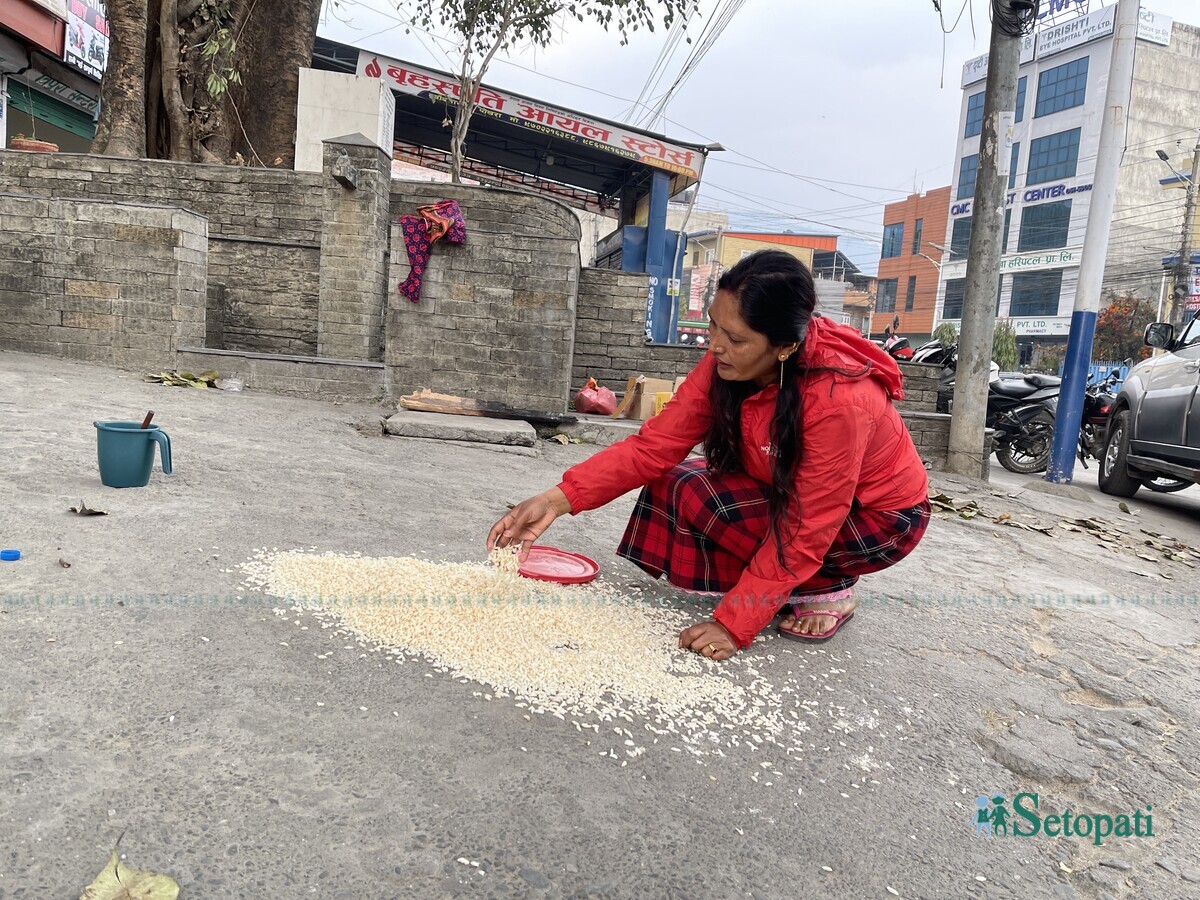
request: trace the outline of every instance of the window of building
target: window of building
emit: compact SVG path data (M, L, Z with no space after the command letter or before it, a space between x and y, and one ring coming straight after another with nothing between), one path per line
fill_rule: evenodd
M742 250L739 258L744 259L749 256L755 251L750 250Z
M705 251L705 264L712 264L715 260L715 250L710 249Z
M885 259L898 257L902 254L904 223L899 223L885 226L883 237L883 247L881 257Z
M1050 316L1057 315L1063 274L1063 270L1033 272L1016 274L1012 278L1012 288L1010 306L1010 316Z
M895 312L898 283L898 279L881 279L878 284L876 308L876 312Z
M954 220L951 237L949 262L959 261L967 258L972 227L972 219L970 215Z
M969 137L981 134L984 111L984 92L982 91L969 97L967 107L965 132L964 137Z
M1034 117L1039 117L1082 105L1085 99L1088 70L1088 57L1079 59L1042 72L1039 76L1037 96Z
M1071 199L1027 207L1022 212L1018 243L1018 252L1024 252L1055 248L1066 247L1067 241L1072 203Z
M923 219L919 218L915 220L911 254L916 255L920 253L922 240Z
M907 286L905 304L904 308L906 312L911 312L914 307L917 280L916 276L909 276Z
M945 295L942 314L942 319L960 319L962 315L965 292L965 279L951 279L946 282Z
M1019 158L1020 142L1014 142L1011 153L1009 166L1008 187L1011 190L1015 188L1017 177Z
M1026 92L1027 77L1021 77L1018 82L1018 86L1015 107L1015 121L1019 123L1023 120Z
M1031 143L1026 180L1026 186L1072 177L1076 175L1081 128L1077 128L1035 139Z
M1011 221L1011 215L1012 211L1009 207L1005 212L1002 235L1002 254L1007 251Z
M960 169L957 195L956 199L961 200L973 197L975 189L978 167L978 154L963 157L960 164Z

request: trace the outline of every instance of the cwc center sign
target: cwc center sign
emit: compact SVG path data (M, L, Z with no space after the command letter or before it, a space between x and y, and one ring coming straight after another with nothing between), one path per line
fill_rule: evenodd
M699 179L699 153L695 150L611 123L598 122L576 113L482 86L474 97L475 114L491 117L547 135L613 154L695 180ZM357 75L385 81L393 91L452 104L459 102L460 84L453 76L360 51Z

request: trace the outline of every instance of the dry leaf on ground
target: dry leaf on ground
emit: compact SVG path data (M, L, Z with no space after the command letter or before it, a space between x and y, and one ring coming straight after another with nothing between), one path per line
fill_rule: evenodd
M133 869L121 863L118 853L119 839L118 847L114 847L108 863L89 886L84 889L79 900L176 900L179 894L179 885L169 876Z
M108 515L107 511L93 507L89 508L82 499L77 506L70 507L69 511L82 516L89 516Z

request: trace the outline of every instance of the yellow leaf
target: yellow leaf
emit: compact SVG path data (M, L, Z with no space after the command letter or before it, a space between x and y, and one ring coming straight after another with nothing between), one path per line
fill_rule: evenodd
M114 847L108 863L89 886L80 894L80 900L176 900L179 893L179 885L169 876L132 869L120 863L118 848Z

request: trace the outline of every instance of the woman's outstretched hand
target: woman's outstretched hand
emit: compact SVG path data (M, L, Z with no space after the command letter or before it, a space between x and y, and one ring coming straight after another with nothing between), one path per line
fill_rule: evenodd
M716 661L728 659L738 651L737 645L724 627L715 621L706 621L683 630L679 637L679 647L691 650Z
M556 487L519 503L492 526L487 539L487 547L489 551L497 547L506 547L517 541L520 547L520 561L524 562L534 541L540 537L558 516L571 512L571 506L566 496L560 488Z

